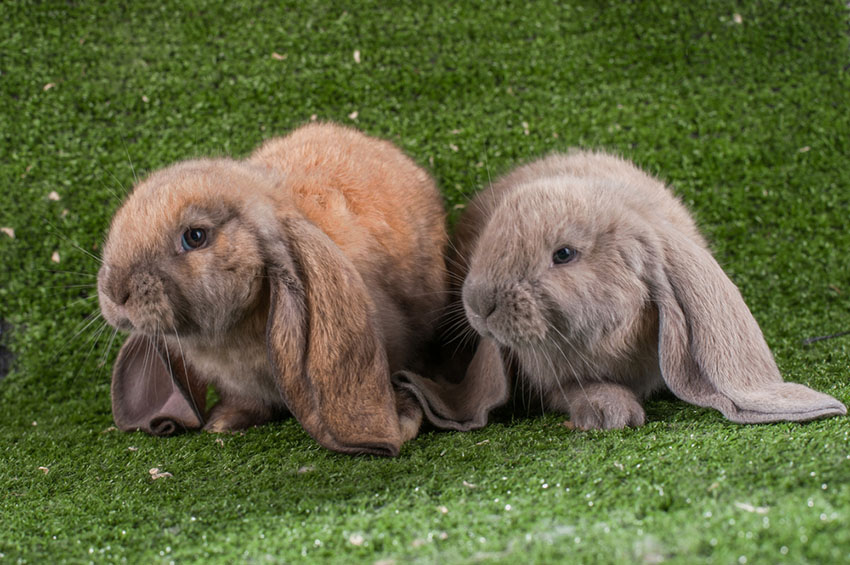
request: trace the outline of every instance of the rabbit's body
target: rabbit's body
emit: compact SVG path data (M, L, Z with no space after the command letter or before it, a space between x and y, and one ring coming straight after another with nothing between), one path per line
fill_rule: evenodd
M415 346L431 335L440 309L445 302L446 273L442 254L447 242L442 201L430 176L388 142L367 138L355 130L339 127L331 140L323 128L304 127L283 138L272 139L255 152L248 160L284 177L294 206L328 236L353 263L367 287L373 303L382 305L377 311L392 371L409 365L419 358Z
M416 365L445 300L446 274L442 254L446 241L441 199L430 176L391 144L330 123L301 127L287 137L269 140L245 161L206 159L184 162L155 173L139 185L115 216L105 250L99 285L102 313L115 326L156 342L163 339L166 365L178 354L186 365L190 390L200 385L213 384L222 399L206 420L205 428L218 431L256 425L291 409L312 435L333 449L348 450L332 428L348 424L326 421L349 413L373 422L359 425L362 436L387 427L393 453L400 442L389 372ZM113 385L115 418L126 406L123 385L132 379L126 369L135 367L130 354L117 362ZM401 441L414 436L419 424L416 418L402 422Z
M549 259L538 251L581 238L584 253L607 242L596 240L595 230L621 229L633 221L629 213L636 211L646 222L667 222L688 237L702 241L690 216L663 184L626 162L610 155L588 152L575 152L568 155L556 154L516 169L477 196L468 207L469 213L459 222L456 244L459 259L451 263L468 268L453 279L464 280L471 265L476 266L463 297L472 326L484 336L493 337L515 358L530 399L542 398L543 410L570 412L575 423L583 428L618 427L643 424L644 416L639 402L664 385L659 366L657 346L658 315L648 298L648 290L637 280L600 276L591 288L571 289L571 297L545 276L549 264L531 264L531 260ZM481 235L489 228L494 233L512 225L523 234L507 244L522 245L522 249L512 249L504 257L522 256L522 261L499 260L492 249L475 249ZM485 324L478 312L491 306L469 307L478 303L476 285L493 288L482 281L519 281L511 288L502 288L496 315ZM590 311L592 301L607 301L613 306L602 316ZM554 224L547 216L560 210L569 227ZM574 301L576 308L568 321L562 311ZM623 261L629 258L618 255L622 248L608 258Z
M738 291L713 258L688 211L665 185L626 160L602 153L575 151L569 154L556 154L518 168L475 196L458 222L451 265L466 318L479 337L476 353L463 378L429 381L412 374L398 376L399 385L416 395L432 423L454 429L470 429L485 424L488 411L508 399L511 377L520 379L520 387L545 410L566 411L579 428L620 428L645 422L641 400L665 385L677 396L695 404L717 408L735 422L803 420L847 412L844 406L833 398L793 383L784 383L759 328Z

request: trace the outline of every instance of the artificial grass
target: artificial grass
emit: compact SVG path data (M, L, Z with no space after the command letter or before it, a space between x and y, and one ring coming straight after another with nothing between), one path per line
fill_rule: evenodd
M624 431L582 433L564 428L558 415L504 420L469 434L427 432L406 446L398 459L342 456L322 449L292 420L225 437L199 433L161 439L111 430L108 371L119 345L86 318L98 308L92 284L99 244L121 196L143 173L195 155L244 155L266 137L291 130L312 117L340 121L393 140L434 174L453 213L490 178L546 152L578 145L614 149L671 182L695 213L725 269L740 287L787 377L850 402L850 336L802 346L801 339L850 329L850 232L846 229L850 196L850 58L847 7L838 1L684 3L668 0L651 3L371 3L295 2L29 3L0 3L0 227L14 228L14 239L0 232L0 358L13 364L0 386L0 562L300 561L375 562L788 562L850 561L850 424L845 417L804 424L734 426L719 415L664 396L647 404L648 425ZM173 475L153 481L151 467Z

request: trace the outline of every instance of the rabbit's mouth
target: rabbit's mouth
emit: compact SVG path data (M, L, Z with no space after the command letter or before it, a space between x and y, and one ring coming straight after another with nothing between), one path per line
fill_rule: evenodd
M156 336L164 334L175 334L177 330L172 316L166 313L156 313L148 312L140 314L136 313L129 313L127 309L121 306L116 307L117 316L110 318L105 316L108 322L118 330L144 334L151 336Z
M110 325L116 329L122 331L131 331L135 330L135 326L132 322L125 306L118 304L107 296L101 289L98 289L98 297L101 314L104 320Z
M485 317L481 316L472 312L467 313L468 319L473 329L481 336L492 340L502 347L514 350L538 350L541 343L545 343L545 333L537 332L533 324L526 324L527 320L518 320L501 314L496 311Z
M126 315L119 312L117 317L116 315L111 317L106 315L106 309L101 307L102 312L104 313L104 317L110 325L119 330L130 332L136 330L135 326Z
M105 321L118 330L145 334L151 336L176 333L177 329L176 319L172 310L163 304L145 304L141 305L133 303L118 304L102 292L99 296L101 312Z

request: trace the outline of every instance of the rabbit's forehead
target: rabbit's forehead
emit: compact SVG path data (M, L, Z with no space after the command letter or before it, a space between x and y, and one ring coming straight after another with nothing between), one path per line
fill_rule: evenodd
M574 187L546 183L520 187L507 196L492 218L490 225L498 229L508 229L532 246L547 243L551 244L553 239L584 239L591 235L594 215L590 213L591 206L587 199L582 197Z
M179 183L169 182L159 184L155 188L134 193L118 213L119 224L139 224L147 233L156 234L180 224L186 216L196 214L205 209L215 210L224 207L224 202L219 198L207 192L200 182L187 183L183 182Z
M473 271L479 271L488 278L516 277L534 270L540 261L541 253L550 246L553 238L554 226L552 202L547 198L530 193L509 196L495 210L478 240L471 267Z
M185 229L191 227L209 227L221 224L239 213L228 200L217 196L213 197L205 190L202 181L184 182L163 182L153 186L140 185L116 214L112 224L104 251L106 260L131 263L145 257L150 257L172 247L176 237Z

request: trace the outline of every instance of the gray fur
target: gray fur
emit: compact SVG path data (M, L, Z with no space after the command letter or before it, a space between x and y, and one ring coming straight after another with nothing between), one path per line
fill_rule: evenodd
M462 305L469 323L478 335L492 355L509 356L517 361L516 375L548 411L568 412L577 428L620 428L644 423L643 399L665 386L684 401L718 409L733 422L797 421L847 413L843 403L798 384L784 383L761 332L739 292L712 257L689 212L664 184L625 160L603 153L575 151L568 154L556 154L518 168L475 197L460 220L455 241L454 278L462 281ZM444 397L453 393L409 378L407 387L418 390L420 399L440 415L431 421L476 422L474 427L487 421L480 417L482 402L488 411L495 406L494 398L470 398L447 409ZM480 372L481 360L466 371L465 386L470 390L500 389L510 370ZM554 264L553 253L564 245L576 250L577 258L565 264Z

